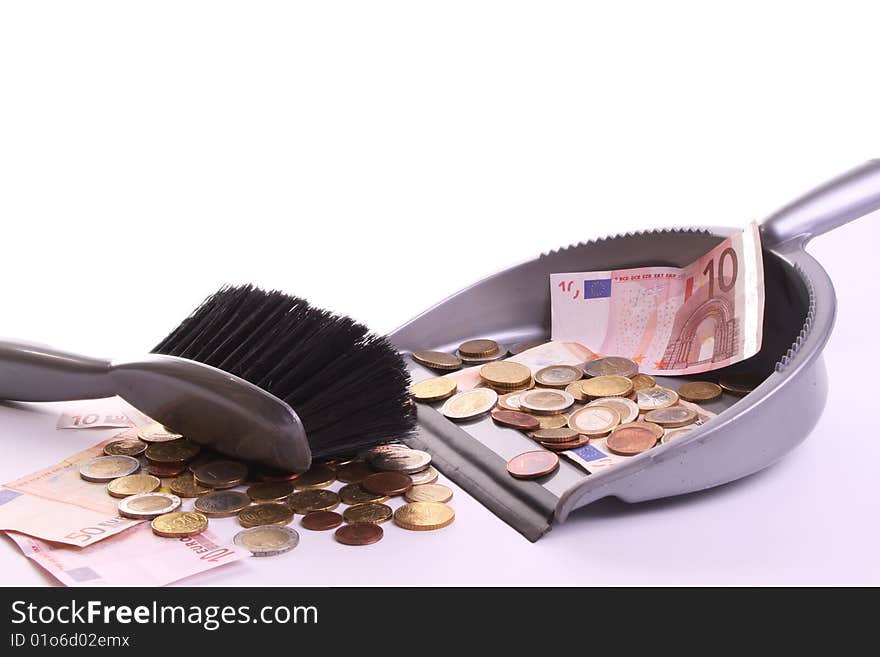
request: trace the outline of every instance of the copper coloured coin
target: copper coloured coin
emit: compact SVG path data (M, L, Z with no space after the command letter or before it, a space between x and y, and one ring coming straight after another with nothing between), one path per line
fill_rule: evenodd
M590 442L590 437L581 435L577 440L567 442L559 443L541 442L540 444L547 449L554 451L563 451L575 449L588 445Z
M336 540L342 544L354 546L361 546L375 543L382 539L384 532L381 526L373 523L353 523L338 528L335 533Z
M378 472L370 475L362 480L360 484L366 491L376 494L390 496L403 494L412 487L412 480L409 475L399 472Z
M523 412L500 409L496 409L491 412L492 419L497 423L506 426L525 431L534 430L540 428L540 421L533 416Z
M161 478L167 478L176 477L183 473L187 468L187 464L184 462L180 462L176 463L150 463L147 467L147 472L152 475Z
M516 478L529 479L540 477L551 473L557 469L559 462L559 457L555 454L551 452L542 450L543 451L532 451L523 453L512 458L507 464L507 469L510 474Z
M305 515L301 521L301 525L306 529L316 531L325 531L337 528L343 523L343 516L338 513L331 511L313 511Z
M634 456L651 448L657 443L657 435L648 428L630 426L616 429L608 436L606 443L607 449L616 454L623 456Z
M336 478L345 483L359 483L368 476L376 472L370 465L362 461L356 461L340 466L336 469Z

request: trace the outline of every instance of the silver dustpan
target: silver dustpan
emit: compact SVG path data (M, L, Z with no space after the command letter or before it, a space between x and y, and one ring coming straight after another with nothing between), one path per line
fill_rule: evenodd
M609 495L633 503L697 491L732 481L769 466L806 438L821 416L827 394L827 377L821 353L833 327L837 301L832 283L822 266L804 250L810 238L880 208L880 160L873 160L822 186L767 218L762 224L766 295L763 344L760 354L731 368L767 375L763 383L741 400L725 396L704 406L719 416L676 441L654 448L593 476L563 458L557 471L539 482L512 479L505 470L508 458L535 447L532 441L515 430L498 427L488 417L457 425L429 406L419 406L419 433L412 443L431 452L441 471L533 542L546 532L554 521L562 523L573 510ZM428 348L452 353L463 340L479 337L492 338L503 344L548 339L550 324L549 277L551 273L656 266L686 266L734 232L723 228L690 228L621 235L580 244L541 255L481 281L444 300L389 335L403 353ZM427 371L413 361L412 371L422 379Z

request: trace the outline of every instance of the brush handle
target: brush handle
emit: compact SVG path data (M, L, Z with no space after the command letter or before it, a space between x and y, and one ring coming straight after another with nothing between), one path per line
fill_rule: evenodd
M825 183L785 206L763 221L761 227L762 238L769 246L780 246L788 244L802 246L815 236L829 231L853 220L880 209L880 159L873 159Z
M16 401L37 402L62 401L110 397L116 394L113 384L108 376L110 361L91 358L54 349L47 346L20 341L0 339L0 399Z

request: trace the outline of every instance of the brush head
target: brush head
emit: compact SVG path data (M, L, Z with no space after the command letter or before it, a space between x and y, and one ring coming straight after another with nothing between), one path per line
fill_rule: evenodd
M209 297L152 351L205 363L243 379L279 398L293 408L305 429L314 460L349 454L388 440L404 438L414 432L416 412L409 393L410 378L403 358L385 337L374 334L351 318L313 307L303 299L247 285L223 288Z

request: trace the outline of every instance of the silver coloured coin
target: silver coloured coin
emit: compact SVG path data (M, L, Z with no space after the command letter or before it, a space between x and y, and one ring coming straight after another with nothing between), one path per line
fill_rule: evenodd
M433 466L429 466L425 469L415 473L411 473L410 476L414 486L435 483L439 477L439 472Z
M697 413L691 409L680 406L673 406L650 411L645 416L645 421L652 422L664 427L681 427L695 422L697 418Z
M540 385L558 388L564 388L570 384L583 378L583 371L578 367L566 365L555 365L542 368L535 373L535 381Z
M264 525L242 530L235 535L233 541L235 545L247 549L256 557L264 557L280 555L293 549L299 544L299 535L297 531L291 528L274 525Z
M583 435L590 436L598 436L607 434L619 424L620 417L616 409L606 406L587 406L572 413L568 419L568 427Z
M195 501L193 505L194 510L207 516L216 518L233 516L251 504L251 499L246 493L232 490L217 490L198 497Z
M177 440L183 438L182 434L175 433L165 427L161 423L154 422L138 429L138 437L145 442L151 443L166 442Z
M639 390L637 394L637 405L641 411L646 412L671 406L675 404L679 401L679 395L673 390L655 385L655 387Z
M489 412L496 405L498 398L498 394L490 388L475 388L475 389L458 393L446 401L439 411L446 417L455 420L463 420L475 418Z
M460 359L463 363L472 365L494 361L507 357L509 351L507 347L499 343L499 348L496 353L488 356L480 357L470 357L461 354L459 350L455 351L454 355Z
M671 429L665 432L660 440L661 444L665 444L682 437L696 428L695 426L687 426L681 428Z
M121 500L118 506L119 515L127 518L143 520L150 520L158 516L175 511L181 506L181 498L175 494L151 492L129 496Z
M549 389L534 389L523 392L520 397L519 402L521 408L526 411L541 414L558 414L563 412L570 408L574 403L574 397L567 392L561 390Z
M639 415L639 408L637 404L630 399L623 397L606 397L599 398L588 403L586 407L597 405L610 407L618 411L621 423L629 423L637 420Z
M399 472L406 474L418 472L426 469L431 464L431 455L421 450L409 449L405 451L401 450L394 450L377 453L371 457L370 462L372 466L379 470Z
M106 483L118 478L135 473L140 469L140 460L129 456L114 455L97 457L90 460L81 466L80 471L81 478L87 481Z
M638 373L638 365L636 362L626 358L614 356L599 358L585 363L583 369L587 377L606 376L610 375L625 376L631 376Z

